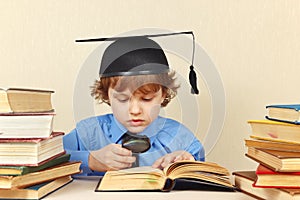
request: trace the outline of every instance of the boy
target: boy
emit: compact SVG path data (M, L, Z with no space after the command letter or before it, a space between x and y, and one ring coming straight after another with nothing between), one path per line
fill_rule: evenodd
M175 73L170 71L166 57L161 47L155 42L147 37L141 36L131 37L118 38L110 45L106 49L101 60L100 71L100 79L96 81L92 89L92 96L100 102L104 102L111 106L112 110L112 114L103 115L89 118L82 121L77 124L76 128L64 137L64 146L67 152L71 154L71 160L82 160L82 165L83 175L93 175L110 170L117 170L131 167L137 157L133 155L131 151L122 147L121 143L124 135L127 131L137 135L144 135L148 137L150 141L150 148L147 152L138 154L138 161L140 166L151 165L156 168L163 168L170 163L181 160L200 160L204 161L204 150L202 145L194 135L184 126L177 121L159 116L160 109L168 104L176 94L178 87L175 82Z

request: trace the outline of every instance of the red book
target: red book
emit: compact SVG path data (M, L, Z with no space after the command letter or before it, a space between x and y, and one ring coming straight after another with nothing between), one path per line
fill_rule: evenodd
M257 199L261 199L282 200L291 200L300 199L300 189L286 188L271 188L253 187L253 184L256 179L256 176L255 171L235 171L237 172L233 172L235 185L239 190L247 194L256 198Z
M277 172L270 169L261 164L257 167L256 172L257 178L253 185L255 187L275 188L300 188L300 172Z
M54 132L47 138L12 138L8 139L0 138L0 165L6 165L27 166L38 166L65 153L63 146L63 138L64 132Z

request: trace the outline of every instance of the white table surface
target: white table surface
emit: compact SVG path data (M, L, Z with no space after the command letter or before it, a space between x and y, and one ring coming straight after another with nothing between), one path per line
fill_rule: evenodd
M98 177L91 177L87 178L75 179L69 184L45 197L44 200L78 200L76 199L85 200L133 200L167 200L171 199L178 200L204 199L222 200L252 200L253 198L243 193L239 192L224 192L202 191L182 191L160 192L94 192L99 179Z

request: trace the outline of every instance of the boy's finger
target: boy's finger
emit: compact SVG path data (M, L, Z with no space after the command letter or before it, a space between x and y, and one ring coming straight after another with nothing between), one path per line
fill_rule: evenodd
M176 157L172 154L166 154L168 155L164 156L163 163L162 161L161 165L163 168L167 166L171 163L173 163Z
M161 165L163 158L164 157L157 159L152 166L154 168L161 168Z
M133 153L129 150L121 147L121 145L116 145L113 149L112 147L112 152L115 154L123 156L131 156L132 154Z
M121 156L117 155L113 158L116 162L121 163L130 164L134 162L135 162L136 158L137 157L131 156Z

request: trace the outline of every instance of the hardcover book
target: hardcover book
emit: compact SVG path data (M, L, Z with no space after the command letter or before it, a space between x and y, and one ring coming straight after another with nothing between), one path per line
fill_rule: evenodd
M195 161L180 161L172 164L162 170L150 167L150 166L132 168L116 171L108 171L99 182L95 190L96 192L105 191L169 191L173 189L215 190L216 191L233 191L234 188L230 182L228 170L214 163Z
M57 155L64 153L63 142L63 138L64 132L53 132L50 137L46 138L10 138L8 139L0 138L0 165L18 165L33 166L43 162Z
M25 165L19 166L14 165L6 166L0 166L0 176L16 176L23 175L34 172L40 171L44 169L52 167L68 161L69 161L70 157L70 154L64 154L60 156L51 160L49 160L46 162L38 166L23 166Z
M298 144L283 142L279 142L267 140L264 140L252 138L253 139L245 139L245 145L248 147L252 147L262 149L267 149L274 150L285 151L300 152L300 145Z
M51 181L46 182L35 185L22 189L0 189L0 199L27 199L36 200L41 199L48 195L52 193L71 182L73 180L71 176L63 176L65 177L58 178Z
M51 112L52 113L10 113L0 114L0 138L46 138L50 136L53 130L53 120L55 113Z
M51 101L51 96L54 91L48 90L33 89L19 88L0 88L0 113L24 112L46 112L53 111L53 109Z
M285 104L283 105L270 105L266 106L267 113L266 118L270 120L273 120L285 122L297 124L300 124L300 104Z
M294 152L282 151L263 149L257 149L252 147L248 147L248 150L246 156L261 164L262 164L275 171L282 172L296 172L300 171L300 152Z
M295 200L300 199L300 189L294 189L274 188L263 188L255 187L253 186L255 179L256 181L256 176L255 171L236 171L238 172L233 172L235 185L239 190L249 195L259 199L263 199L282 200Z
M296 188L300 189L300 172L277 172L270 169L260 164L257 168L256 171L257 178L254 184L255 187L278 188Z
M295 143L299 144L300 142L300 126L294 124L269 120L251 120L247 122L250 124L252 130L251 137L254 138L267 140L283 142Z
M8 189L23 188L27 187L48 181L50 181L56 179L60 177L76 174L80 173L80 168L81 162L77 161L69 161L43 170L31 173L25 175L15 176L0 176L0 188L4 189Z

